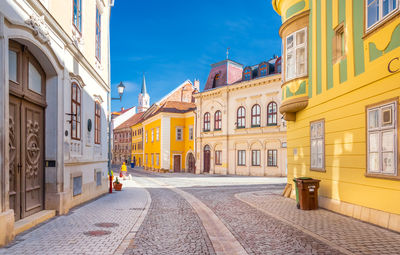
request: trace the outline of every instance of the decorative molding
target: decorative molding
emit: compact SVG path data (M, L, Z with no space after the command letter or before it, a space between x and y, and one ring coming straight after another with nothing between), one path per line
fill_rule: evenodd
M309 96L302 96L304 97L294 98L296 99L285 100L282 104L279 109L280 113L283 114L285 120L288 121L295 121L296 119L296 115L295 113L307 107L309 98L307 97Z
M94 94L93 96L95 100L99 102L101 105L104 101L100 95L98 95Z
M81 76L73 73L74 72L69 72L69 74L71 81L74 80L76 80L81 87L85 87L86 85L83 80Z
M28 18L25 22L33 31L34 36L42 43L45 44L51 44L50 37L48 30L48 28L45 21L44 15L40 16L35 15L37 14L31 14L29 20Z

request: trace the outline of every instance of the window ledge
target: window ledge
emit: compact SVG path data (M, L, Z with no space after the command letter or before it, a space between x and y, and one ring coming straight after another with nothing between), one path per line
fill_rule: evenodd
M261 125L251 125L251 128L256 128L261 127Z
M400 176L396 175L377 174L367 173L365 173L365 177L370 178L377 178L382 179L393 180L400 181Z
M397 15L400 14L400 9L394 11L386 17L383 19L379 21L370 28L366 28L366 24L364 24L364 34L362 38L362 39L366 39L367 38L376 32L381 30L382 27L387 25L389 23L395 18L399 16Z
M326 172L326 169L324 168L310 168L310 171L321 172Z

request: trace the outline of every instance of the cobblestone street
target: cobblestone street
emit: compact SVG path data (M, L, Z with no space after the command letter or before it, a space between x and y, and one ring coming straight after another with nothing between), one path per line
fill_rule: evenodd
M107 195L74 209L67 215L57 217L37 227L18 236L12 244L0 250L0 254L169 254L352 254L400 254L400 234L321 209L316 211L305 211L297 210L294 201L280 196L285 182L284 178L195 175L181 173L171 174L151 173L136 169L129 171L133 178L124 182L123 191Z

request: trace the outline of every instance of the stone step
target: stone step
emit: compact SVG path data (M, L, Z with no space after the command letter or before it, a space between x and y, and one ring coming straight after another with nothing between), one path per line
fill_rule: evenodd
M54 210L44 210L29 216L14 223L14 235L17 235L39 224L52 218L56 216L56 211Z

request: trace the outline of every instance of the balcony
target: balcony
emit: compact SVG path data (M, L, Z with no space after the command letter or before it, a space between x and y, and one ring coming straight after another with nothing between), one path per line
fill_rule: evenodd
M308 96L308 77L303 77L293 80L287 82L282 85L282 101L281 105L279 109L280 112L283 116L286 121L296 121L296 113L306 108L308 104L309 97Z

